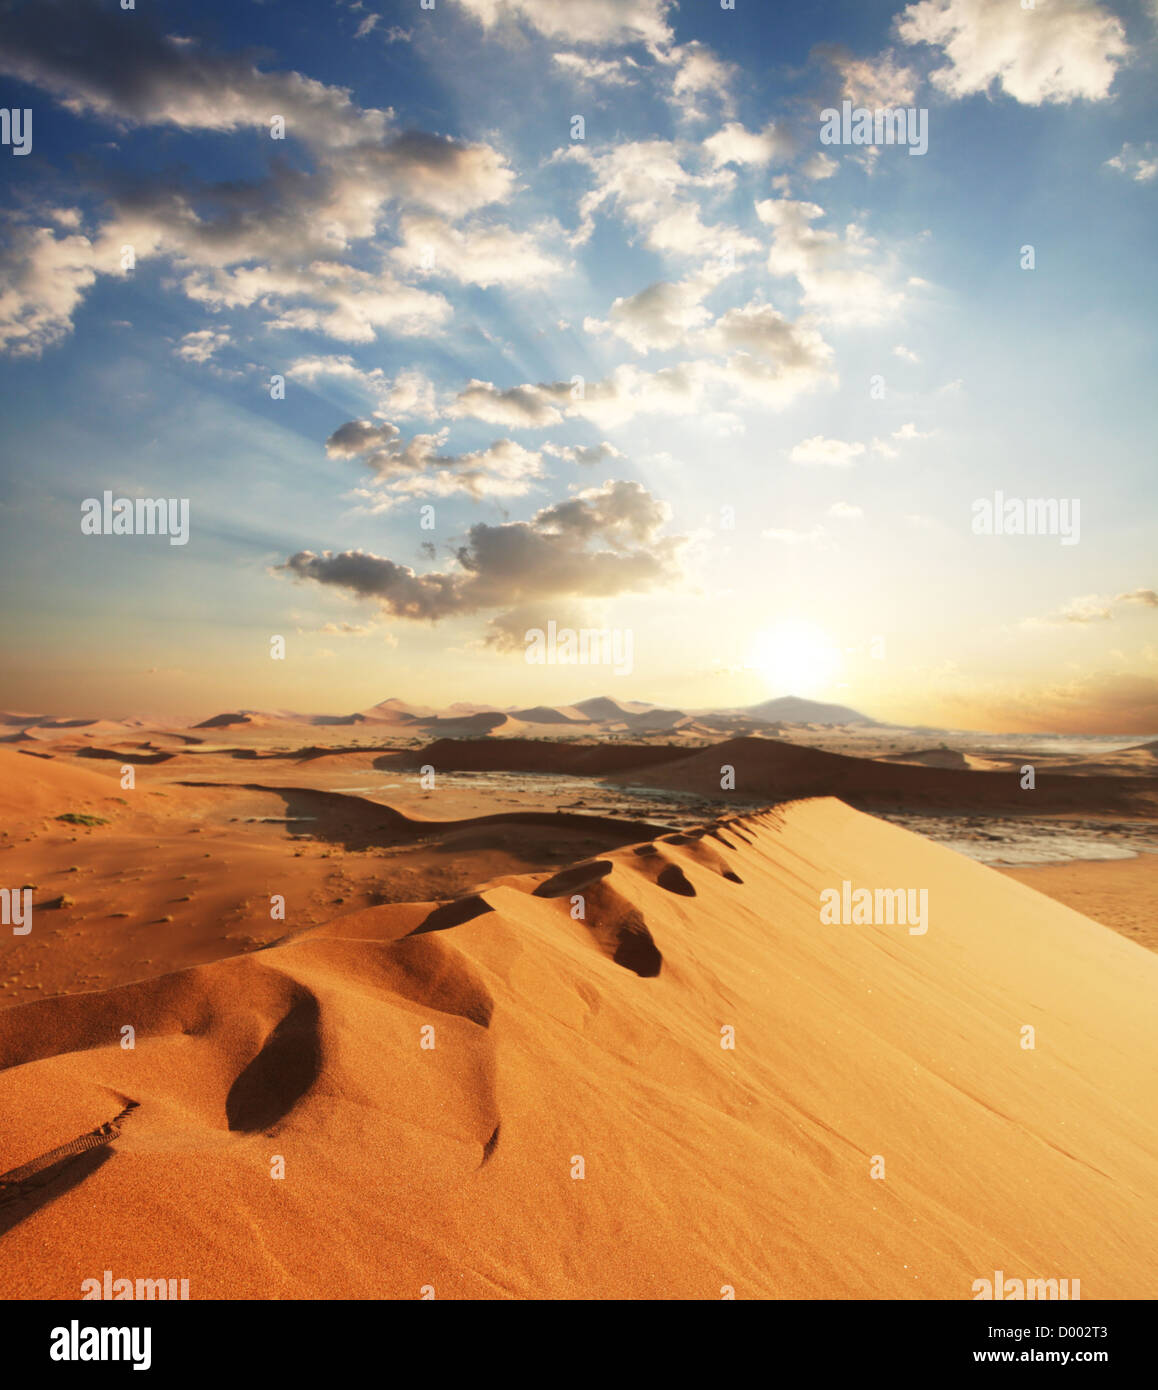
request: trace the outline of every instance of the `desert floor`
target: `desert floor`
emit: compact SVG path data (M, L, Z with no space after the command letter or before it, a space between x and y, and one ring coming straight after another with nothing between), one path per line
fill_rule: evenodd
M75 1298L87 1277L189 1278L192 1298L438 1297L774 1297L967 1298L980 1277L1080 1278L1083 1298L1151 1297L1158 1272L1158 1047L1152 1025L1158 983L1154 759L1049 772L1027 802L1009 763L878 759L770 740L547 743L534 738L422 740L280 728L191 734L69 730L0 750L3 882L32 891L32 931L3 937L0 1012L0 1297ZM843 885L926 891L929 928L822 923L820 893ZM1054 828L1102 837L1119 859L1007 866L999 859Z

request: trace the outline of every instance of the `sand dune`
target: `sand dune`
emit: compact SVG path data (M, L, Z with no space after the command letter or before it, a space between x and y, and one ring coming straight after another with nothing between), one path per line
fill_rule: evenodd
M420 749L407 750L381 760L379 765L413 769L428 764L440 771L512 771L594 776L605 776L624 769L656 767L672 763L694 751L667 745L622 744L566 742L550 743L529 739L507 739L497 742L470 740L440 739Z
M854 757L784 742L743 737L683 755L668 768L651 768L646 775L646 784L720 799L728 794L720 789L724 767L734 768L734 794L762 799L783 800L812 795L836 795L873 808L911 807L984 810L1006 814L1038 815L1065 812L1158 816L1158 777L1072 776L1038 770L1033 791L1022 791L1015 767L1003 774ZM614 778L626 784L639 779L626 771Z
M34 758L20 750L0 749L0 812L7 820L22 819L31 814L93 813L96 809L108 815L108 805L119 795L119 788L111 769L107 772L91 771L53 759Z
M1158 1103L1151 1082L1158 1055L1152 1027L1158 960L1142 949L1001 875L828 799L728 823L706 837L679 835L612 851L562 873L501 878L455 906L430 903L361 910L256 953L97 993L50 999L0 1011L0 1171L18 1169L131 1109L114 1140L23 1180L0 1198L2 1296L69 1298L104 1268L190 1280L191 1297L416 1297L427 1284L441 1297L718 1297L726 1284L740 1297L970 1297L972 1281L1000 1268L1008 1275L1080 1278L1083 1298L1151 1296L1158 1273ZM930 895L927 935L892 926L821 926L818 894L846 879L861 887L924 886ZM1036 1050L1019 1046L1024 1025L1037 1027ZM587 922L571 917L574 894L585 897ZM133 1051L119 1045L125 1024L138 1031ZM874 1155L885 1158L884 1180L869 1177Z
M882 755L880 761L888 763L902 763L944 768L967 769L972 766L970 760L960 751L947 748L933 748L898 754Z

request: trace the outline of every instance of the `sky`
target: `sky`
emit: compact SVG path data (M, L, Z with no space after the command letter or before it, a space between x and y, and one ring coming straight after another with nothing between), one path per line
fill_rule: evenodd
M150 3L40 0L0 6L0 349L3 707L58 715L208 714L239 708L350 712L391 696L425 704L557 705L599 694L690 708L741 706L788 693L846 703L885 721L1001 731L1158 734L1158 516L1155 453L1158 0L932 0L791 6L746 0L456 0ZM105 498L173 499L188 509L186 534L104 534ZM566 632L616 633L630 661L566 664ZM906 112L899 143L844 143L883 110ZM543 663L526 660L534 631L558 637ZM101 505L97 535L83 529L88 498Z

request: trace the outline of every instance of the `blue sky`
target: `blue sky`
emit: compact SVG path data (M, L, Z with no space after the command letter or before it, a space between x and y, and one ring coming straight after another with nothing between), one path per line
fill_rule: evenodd
M791 691L858 705L883 718L999 729L1158 732L1158 597L1155 593L1155 8L1074 0L925 0L915 5L671 5L662 0L437 0L436 6L241 3L7 5L0 52L4 104L32 111L32 152L5 151L0 301L5 433L1 520L10 649L4 703L31 711L211 713L226 706L351 710L393 694L421 702L554 703L603 692L692 706L739 704ZM634 672L526 665L525 631L548 622L632 629ZM116 496L189 498L190 541L80 535L80 502L108 489ZM842 102L927 112L928 150L820 144L821 111ZM1081 537L974 534L972 504L999 491L1011 498L1080 499ZM270 662L272 634L286 636L287 660Z

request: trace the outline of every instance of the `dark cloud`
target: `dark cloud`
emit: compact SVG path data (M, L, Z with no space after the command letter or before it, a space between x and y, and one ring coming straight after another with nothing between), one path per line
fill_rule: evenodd
M456 571L420 574L389 559L364 552L298 552L278 568L300 578L343 590L361 599L374 600L396 617L433 621L549 600L581 601L649 591L678 581L683 537L661 537L658 532L667 519L667 510L637 483L618 480L538 511L530 521L493 525L478 522L468 530L466 542L455 550Z

